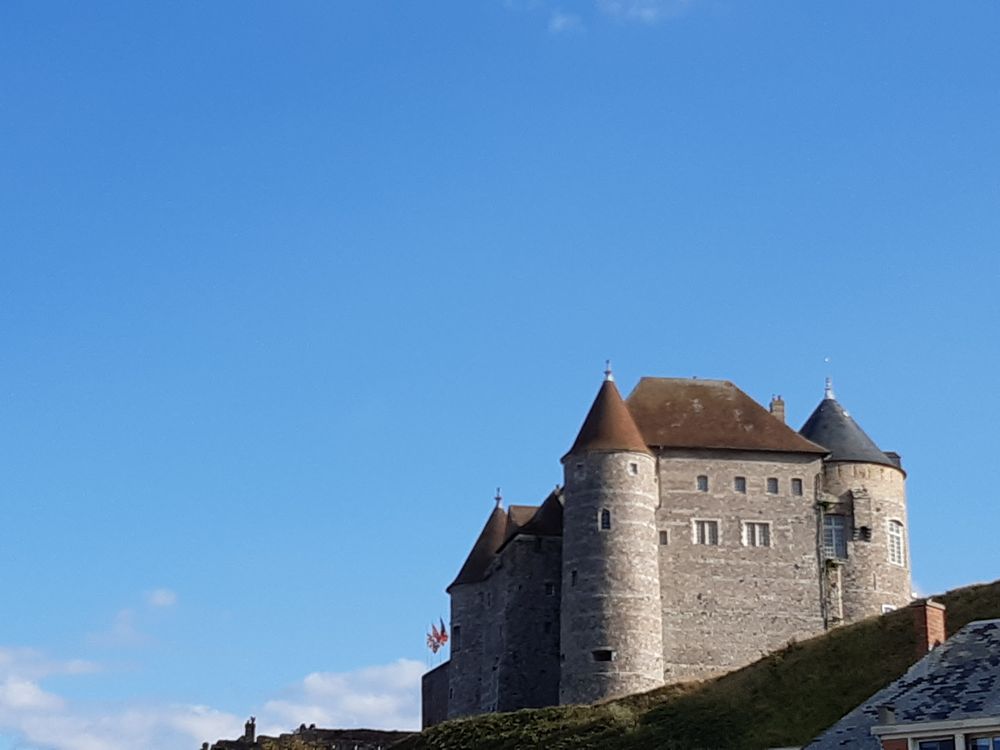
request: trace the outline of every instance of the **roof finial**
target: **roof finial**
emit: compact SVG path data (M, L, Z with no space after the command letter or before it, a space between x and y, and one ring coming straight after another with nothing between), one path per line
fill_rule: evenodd
M501 508L503 499L501 492L501 488L498 486L496 489L496 494L494 498L497 508Z
M605 381L610 382L614 382L615 379L612 371L610 358L606 362L606 368L604 372L605 377Z
M834 400L835 398L832 385L832 377L827 377L825 382L825 386L824 399Z

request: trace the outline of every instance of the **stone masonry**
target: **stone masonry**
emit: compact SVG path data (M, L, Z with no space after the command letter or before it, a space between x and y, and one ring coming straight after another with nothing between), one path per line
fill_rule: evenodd
M424 676L424 725L478 713L592 701L737 669L792 641L909 603L911 587L904 473L898 455L880 450L835 399L831 387L799 433L784 424L785 402L775 397L768 411L727 381L643 378L625 402L609 374L563 463L565 481L538 506L495 507L449 591L451 598L451 659Z

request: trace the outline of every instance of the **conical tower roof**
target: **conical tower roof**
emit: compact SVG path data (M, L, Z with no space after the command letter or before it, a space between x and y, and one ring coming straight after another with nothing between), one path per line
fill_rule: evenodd
M449 585L448 590L457 585L478 582L484 580L490 565L505 537L507 525L507 513L501 506L498 494L498 501L481 532L455 580Z
M878 464L899 468L898 464L888 457L861 428L835 398L828 383L826 395L800 430L800 434L809 440L824 447L830 452L826 460L831 461L858 462Z
M572 447L566 455L588 452L634 451L648 453L648 447L609 373L607 378L603 382Z

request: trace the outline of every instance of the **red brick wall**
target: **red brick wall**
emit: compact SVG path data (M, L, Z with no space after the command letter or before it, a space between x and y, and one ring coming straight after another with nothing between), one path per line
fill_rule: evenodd
M917 654L920 659L929 651L946 640L945 607L939 603L929 600L912 605L916 635L916 644Z

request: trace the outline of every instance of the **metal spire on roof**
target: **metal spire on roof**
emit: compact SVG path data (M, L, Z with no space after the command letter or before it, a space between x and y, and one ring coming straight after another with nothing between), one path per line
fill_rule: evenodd
M827 377L825 382L825 386L824 399L835 400L832 384L832 377Z
M605 381L614 382L615 379L611 367L611 362L609 358L606 362L606 368L604 372L605 377Z
M501 492L501 488L498 486L496 489L496 494L494 498L497 508L501 508L503 499Z

